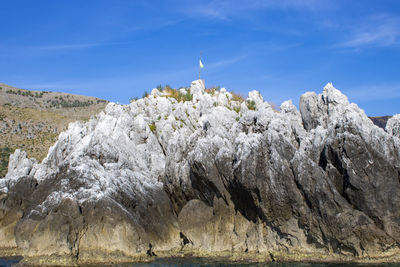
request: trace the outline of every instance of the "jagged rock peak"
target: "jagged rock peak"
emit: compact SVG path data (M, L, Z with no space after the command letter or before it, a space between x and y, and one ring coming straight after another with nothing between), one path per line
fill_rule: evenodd
M204 80L196 80L191 83L191 90L193 94L201 93L204 92L205 88L205 85Z
M344 105L348 105L349 103L347 97L334 87L332 83L328 83L323 89L322 98L323 99L325 104L331 104Z

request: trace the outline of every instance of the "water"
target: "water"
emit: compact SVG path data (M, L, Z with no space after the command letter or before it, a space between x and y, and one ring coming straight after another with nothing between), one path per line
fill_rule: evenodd
M17 258L13 257L11 258L0 258L0 267L9 267L13 265L18 263L19 262L21 258Z
M243 263L233 263L213 262L209 262L204 259L192 259L180 258L178 259L159 259L151 263L137 263L118 265L111 265L103 266L105 265L91 266L92 267L171 267L175 266L180 267L220 267L224 266L231 267L400 267L400 264L369 264L335 263L275 263L277 262L269 263L251 263L247 264ZM0 267L10 267L18 263L21 258L0 258Z
M355 267L400 267L400 264L375 264L377 265L367 264L335 263L274 263L251 263L247 264L241 263L217 263L195 262L166 262L156 262L144 264L121 265L117 267L170 267L174 266L185 267L220 267L224 266L231 267Z

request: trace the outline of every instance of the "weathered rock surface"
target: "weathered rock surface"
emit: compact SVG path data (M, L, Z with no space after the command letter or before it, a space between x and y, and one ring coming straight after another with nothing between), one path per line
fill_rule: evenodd
M224 89L211 94L205 92L203 81L194 81L190 89L180 89L181 95L194 94L191 101L179 102L154 89L151 95L125 106L110 103L105 111L86 123L73 123L64 131L41 164L26 158L25 152L18 151L11 157L7 176L0 181L0 247L9 254L22 254L27 260L42 264L67 264L148 260L155 256L197 255L202 256L226 256L234 259L277 260L283 259L300 260L398 260L400 237L400 155L399 114L388 121L386 131L374 125L363 112L330 84L325 87L322 94L306 93L301 98L299 111L289 100L283 103L278 113L255 91L250 92L248 100L255 104L255 110L249 109L245 102L234 101L231 94Z

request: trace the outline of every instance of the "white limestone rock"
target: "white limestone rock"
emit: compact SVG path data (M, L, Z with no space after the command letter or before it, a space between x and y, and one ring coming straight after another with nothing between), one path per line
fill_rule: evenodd
M25 151L21 151L20 149L16 149L14 153L10 155L10 157L8 167L8 172L6 176L5 175L5 179L18 179L29 174L33 167L37 162L34 158L30 159L26 157L27 155Z
M388 120L386 126L385 130L390 134L392 135L400 138L400 114L396 114Z
M248 93L248 97L247 100L250 101L254 101L256 105L257 106L261 105L264 101L262 96L261 95L259 91L253 90Z
M180 88L179 91L182 95L186 95L187 94L187 90L184 88Z
M198 99L204 92L205 88L205 85L203 80L196 80L191 83L191 93L193 94L194 98L194 99Z

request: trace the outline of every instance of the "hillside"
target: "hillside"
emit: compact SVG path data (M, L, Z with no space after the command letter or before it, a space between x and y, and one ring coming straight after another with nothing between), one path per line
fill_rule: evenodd
M393 116L378 116L374 117L369 117L373 122L376 125L384 129L386 127L387 121Z
M9 155L19 148L27 152L28 157L33 157L40 161L45 157L50 146L53 145L61 131L65 130L69 123L78 120L87 120L93 115L104 109L108 101L92 97L76 95L64 93L43 91L34 91L17 88L1 83L0 84L0 177L3 177L7 172L7 168L9 159Z

